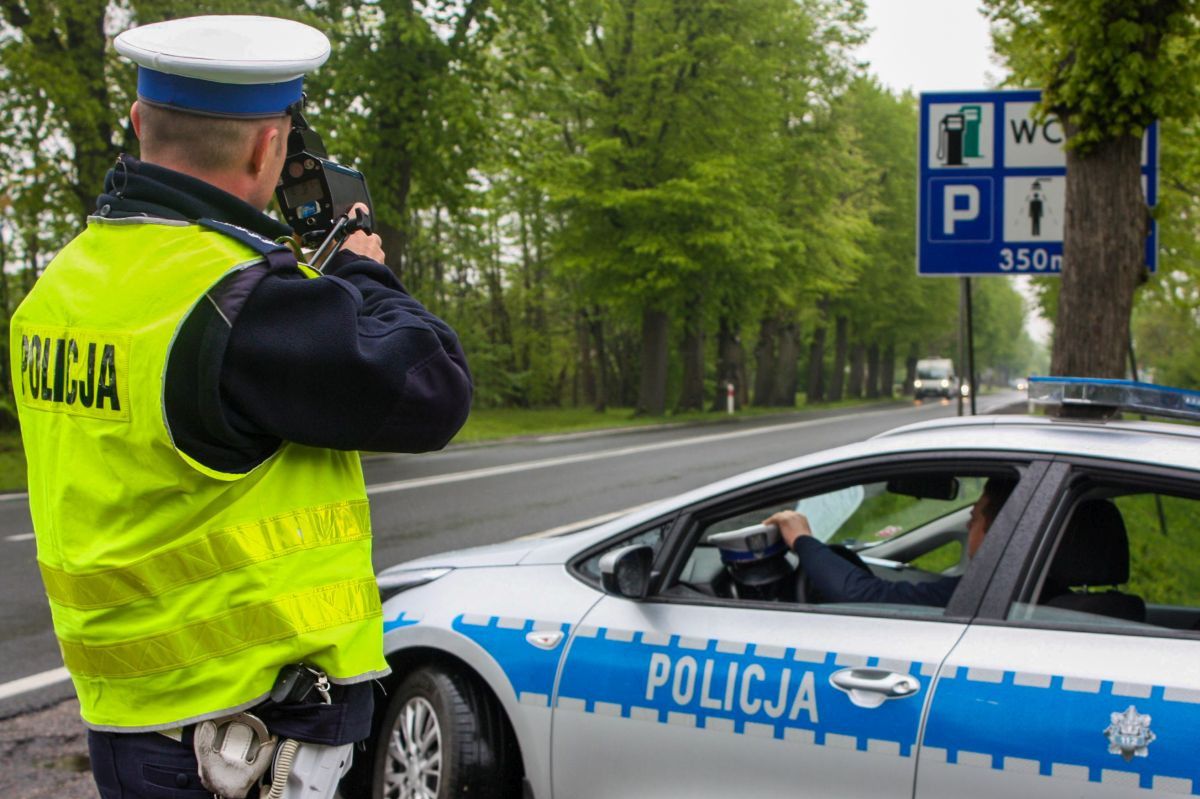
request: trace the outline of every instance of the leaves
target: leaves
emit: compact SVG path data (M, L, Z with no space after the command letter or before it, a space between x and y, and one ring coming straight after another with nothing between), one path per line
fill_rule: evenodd
M983 5L994 25L995 48L1012 70L1016 84L1043 88L1043 112L1056 114L1077 129L1070 146L1086 149L1097 141L1127 135L1139 136L1154 119L1194 117L1200 107L1200 38L1197 27L1200 4L1195 0L984 0Z
M914 275L916 103L862 77L853 49L864 40L862 0L271 0L254 10L299 19L326 30L335 49L328 63L306 79L310 119L335 157L366 172L390 263L414 294L457 327L473 365L480 404L519 405L589 401L602 389L609 401L634 405L643 354L640 324L646 309L667 313L673 338L697 332L711 361L720 324L725 346L753 348L760 318L776 317L774 329L801 338L829 314L850 317L854 341L946 350L955 337L958 284ZM105 38L128 25L199 13L241 12L233 1L38 2L47 13L31 15L32 1L0 0L0 108L11 122L0 140L0 153L10 165L0 215L0 257L40 264L78 228L113 153L137 146L123 119L134 94L134 68L114 55ZM1014 338L1011 297L990 302L1005 316L980 337ZM674 357L662 379L678 383L682 358ZM1135 34L1126 26L1113 35L1123 43ZM85 36L87 47L72 48L70 36Z

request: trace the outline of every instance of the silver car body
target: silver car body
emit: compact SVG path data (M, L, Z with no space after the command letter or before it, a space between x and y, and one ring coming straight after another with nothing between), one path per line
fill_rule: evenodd
M1200 638L1050 629L977 619L893 617L818 611L812 607L766 608L633 600L607 594L568 568L573 557L718 497L773 481L885 457L1012 453L1039 463L1046 492L1074 459L1115 468L1168 470L1200 485L1200 429L1147 422L1087 423L999 415L934 422L904 427L873 439L759 469L668 500L592 529L555 538L517 541L423 558L388 571L450 568L443 577L391 597L384 605L386 651L396 664L433 649L459 660L494 692L516 732L528 784L537 798L777 796L952 797L1072 796L1133 797L1200 793ZM835 673L858 666L915 680L915 695L869 708L830 684ZM1105 731L1113 714L1132 709L1132 726L1147 715L1157 735L1147 755L1130 759L1110 753Z

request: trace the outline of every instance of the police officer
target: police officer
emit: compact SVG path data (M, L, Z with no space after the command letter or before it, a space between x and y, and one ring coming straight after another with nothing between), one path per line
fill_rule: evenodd
M139 64L138 99L130 112L143 160L123 155L109 175L86 230L61 250L13 317L11 343L18 408L29 465L29 500L57 637L87 724L94 776L104 798L204 795L193 749L200 733L215 751L236 742L254 760L263 732L235 714L248 708L276 736L338 748L367 737L372 709L371 679L385 674L380 604L371 563L370 522L358 451L423 451L443 447L467 418L471 378L455 332L409 295L385 265L379 238L356 232L317 277L276 241L292 231L263 213L280 176L290 126L288 108L301 100L303 75L328 59L326 36L300 23L260 17L197 17L134 28L117 37L116 50ZM288 665L313 684L284 702L267 698Z
M945 607L961 580L960 576L945 576L929 582L897 582L876 577L856 558L846 559L814 537L806 517L795 511L781 511L770 516L762 524L777 526L784 541L798 556L800 569L805 573L809 589L821 602L872 602ZM1005 477L992 477L987 480L980 496L972 507L968 524L967 555L973 558L981 545L988 530L1015 487L1016 480Z
M767 601L799 601L795 595L796 571L786 557L788 549L777 526L772 523L714 534L707 541L717 547L728 579L728 585L721 588L734 598Z

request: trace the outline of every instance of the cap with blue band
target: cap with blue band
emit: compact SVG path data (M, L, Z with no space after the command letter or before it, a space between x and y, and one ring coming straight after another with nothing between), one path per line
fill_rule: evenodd
M721 559L724 563L738 564L751 563L771 558L788 551L776 525L755 525L747 527L711 535L707 542L718 547Z
M237 15L192 17L150 24L122 32L113 43L118 52L139 65L138 92L140 100L185 111L218 116L250 118L282 114L303 96L303 75L323 64L331 52L328 40L322 32L298 22L270 17Z

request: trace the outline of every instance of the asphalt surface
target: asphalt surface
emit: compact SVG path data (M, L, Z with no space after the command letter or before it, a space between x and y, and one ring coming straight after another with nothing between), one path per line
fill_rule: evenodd
M705 425L539 438L484 446L454 447L433 455L368 457L363 465L371 497L377 569L440 551L507 540L521 535L558 530L683 492L752 468L859 440L903 424L955 414L951 404L898 402L893 404L730 421ZM69 681L54 672L62 668L36 564L27 503L23 497L0 498L0 682L0 795L8 799L95 795L89 772L85 733ZM980 413L1021 400L1011 392L980 399ZM32 679L36 688L16 691Z

